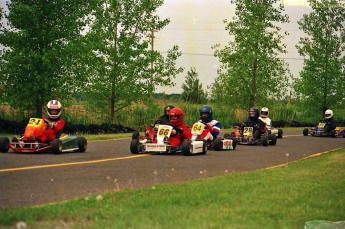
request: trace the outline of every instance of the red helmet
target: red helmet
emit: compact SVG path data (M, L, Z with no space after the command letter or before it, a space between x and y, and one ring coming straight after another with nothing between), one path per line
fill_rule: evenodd
M183 123L184 118L184 114L182 110L183 109L178 108L174 107L176 108L171 109L170 113L169 117L170 115L170 123L177 126Z

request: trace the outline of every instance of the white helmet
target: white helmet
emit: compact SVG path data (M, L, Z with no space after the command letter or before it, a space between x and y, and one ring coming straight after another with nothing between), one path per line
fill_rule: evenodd
M325 118L328 119L332 118L333 116L333 111L329 109L325 111Z
M263 107L260 112L260 116L265 118L268 117L269 113L269 109L267 107Z
M52 100L48 102L47 107L47 112L48 116L52 119L56 119L60 117L62 107L61 103L57 100Z

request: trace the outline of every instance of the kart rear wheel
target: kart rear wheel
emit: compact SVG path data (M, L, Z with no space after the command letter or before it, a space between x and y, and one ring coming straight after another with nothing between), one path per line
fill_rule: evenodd
M235 150L237 145L237 139L231 139L233 140L232 144L233 150Z
M277 137L280 138L284 137L283 136L283 130L282 129L278 129L278 133Z
M134 131L132 134L132 139L139 139L140 134L139 131Z
M267 137L269 137L269 145L276 145L277 140L277 136L275 134L271 134Z
M138 154L140 151L139 143L139 139L132 139L131 143L130 144L130 150L132 154Z
M214 141L214 150L218 151L222 151L221 150L223 147L222 143L221 138L216 138Z
M0 140L0 153L7 153L9 150L9 144L10 142L8 138L6 137L1 137Z
M303 134L304 136L308 136L309 132L310 131L306 128L303 129Z
M185 140L185 142L184 140L182 144L181 148L182 146L182 151L183 155L188 156L190 156L192 153L193 147L190 141Z
M53 154L61 154L62 152L62 141L59 139L54 139L51 143L51 149Z
M77 137L77 140L79 149L77 150L74 151L76 152L85 152L87 148L87 142L86 138L82 137Z
M268 146L269 142L268 135L266 134L264 134L261 139L263 146Z

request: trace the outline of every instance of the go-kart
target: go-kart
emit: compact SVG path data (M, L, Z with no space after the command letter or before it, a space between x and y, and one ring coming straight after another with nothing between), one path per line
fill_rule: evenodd
M218 137L212 140L206 138L208 137L209 131L206 127L206 125L200 122L198 122L193 124L191 129L192 135L192 141L201 140L206 140L208 149L212 149L212 148L217 151L226 150L235 150L237 142L235 138L234 140L231 135L229 133L225 133L223 137Z
M325 132L325 124L326 124L322 119L316 127L311 127L310 129L306 128L303 129L303 135L307 137L309 133L311 136L320 137L345 137L345 129L341 129L340 127L336 127L335 130L331 130L330 132Z
M131 141L130 146L130 150L132 154L147 153L170 154L177 153L183 153L183 155L188 156L194 154L206 154L207 150L207 145L206 141L202 140L188 141L190 140L183 140L181 146L174 146L170 145L169 139L173 129L177 128L167 124L157 124L153 127L148 127L145 136L140 136L140 133L137 131L133 132Z
M260 138L256 138L252 135L254 134L254 130L253 126L248 125L243 128L243 132L240 127L235 127L235 131L232 133L233 137L233 138L237 139L237 143L241 145L256 145L261 144L264 146L272 145L276 145L277 140L277 136L274 134L266 132L267 133L261 134Z
M17 153L31 153L46 152L50 152L54 154L60 154L63 152L85 152L87 148L87 140L83 137L66 135L61 138L61 133L57 136L59 137L48 143L43 143L38 140L38 137L42 135L46 129L48 124L45 120L38 118L30 118L28 123L25 129L24 136L19 138L15 137L11 141L6 137L0 137L0 153L7 153L11 149Z

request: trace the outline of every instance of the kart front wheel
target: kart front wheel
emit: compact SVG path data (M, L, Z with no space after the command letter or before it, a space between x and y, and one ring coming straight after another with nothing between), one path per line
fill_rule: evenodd
M6 137L1 137L0 140L0 153L7 153L9 150L9 142L10 142L8 138Z
M139 139L140 134L139 131L134 131L132 134L132 139Z
M283 136L283 130L282 129L278 129L278 133L277 137L280 138L284 137Z
M271 134L267 137L269 137L269 145L276 145L277 140L277 136L275 134Z
M54 139L51 143L51 149L53 154L61 154L62 152L62 141L59 139Z
M203 149L202 154L204 154L204 156L207 152L207 140L203 140Z
M138 154L140 152L139 139L132 139L131 143L130 144L130 150L132 154Z
M306 128L304 128L303 131L303 135L306 136L309 134L309 130Z
M183 141L182 146L182 151L183 155L188 156L190 156L192 154L193 148L193 147L190 141Z
M77 137L77 140L79 149L74 152L85 152L87 148L87 142L86 138L82 137Z
M262 137L261 141L262 140L263 147L264 146L268 146L269 142L268 135L264 134Z

